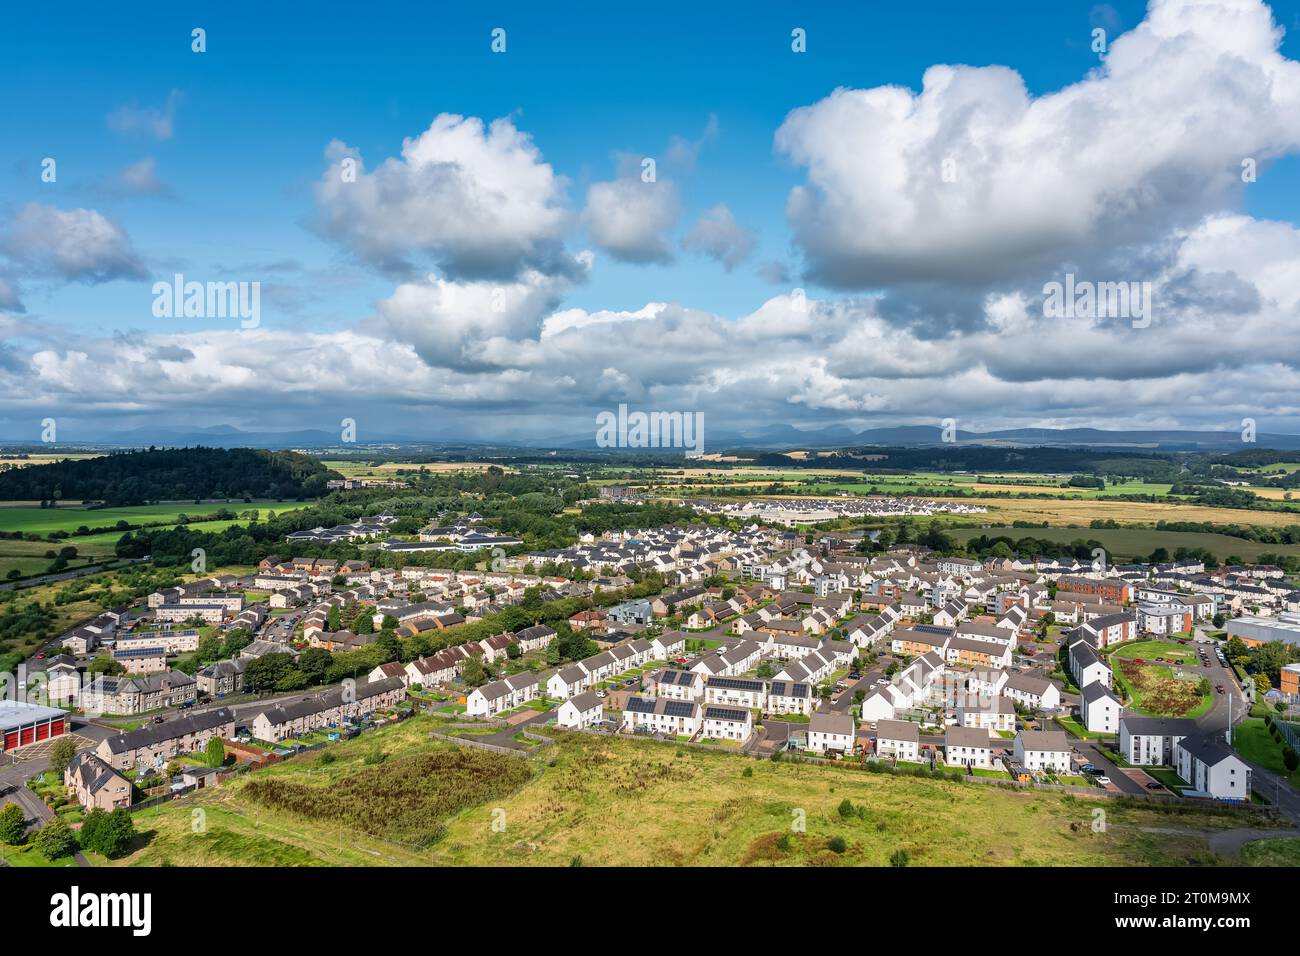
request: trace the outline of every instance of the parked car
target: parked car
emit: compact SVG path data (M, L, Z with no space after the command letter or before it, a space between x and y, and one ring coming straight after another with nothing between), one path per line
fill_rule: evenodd
M1103 786L1108 786L1112 783L1109 777L1102 775L1095 778L1098 785Z
M1146 663L1145 659L1141 658L1134 658L1134 662L1137 663L1142 664Z
M1164 785L1157 781L1152 781L1146 785L1146 788L1153 791L1165 789Z

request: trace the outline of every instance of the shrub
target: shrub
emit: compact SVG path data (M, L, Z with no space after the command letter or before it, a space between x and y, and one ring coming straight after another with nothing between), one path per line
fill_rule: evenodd
M56 818L44 825L37 833L33 842L38 852L49 862L73 854L77 849L77 841L68 824L60 818Z
M843 854L847 848L847 844L843 837L837 836L833 836L827 842L827 848L837 854Z
M792 841L789 833L784 833L776 843L776 847L783 852L787 852L790 850Z
M20 806L16 803L7 803L0 811L0 841L10 845L18 845L24 840L26 825L25 816Z
M746 767L743 772L741 776L748 778L753 776L753 767Z
M910 861L910 855L907 850L901 848L894 851L889 858L890 865L899 868L906 867Z
M838 812L841 818L847 819L854 815L854 807L851 801L847 797L841 801L838 807Z
M1283 762L1288 771L1294 772L1300 764L1300 757L1294 749L1287 745L1283 752Z

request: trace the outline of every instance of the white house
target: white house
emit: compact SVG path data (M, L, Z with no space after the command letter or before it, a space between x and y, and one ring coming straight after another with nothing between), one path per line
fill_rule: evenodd
M557 720L558 726L569 729L588 727L600 722L603 718L603 702L594 691L586 691L563 702L558 709Z
M475 689L467 696L465 713L469 716L494 716L499 713L512 709L537 697L542 686L535 674L525 673L510 676Z
M1176 745L1185 738L1198 736L1200 732L1195 720L1188 718L1159 718L1134 715L1124 715L1119 724L1119 736L1120 752L1129 764L1144 766L1174 765Z
M680 700L699 700L704 694L705 680L704 675L694 671L671 668L667 668L655 673L649 682L650 688L657 696Z
M1112 734L1119 732L1122 704L1105 683L1094 681L1083 688L1080 698L1080 722L1088 732Z
M1204 736L1189 736L1179 740L1174 749L1174 767L1179 777L1188 782L1193 789L1221 800L1249 801L1251 789L1251 769L1220 740Z
M747 708L712 704L705 704L702 711L702 737L714 740L746 741L753 731L753 712Z
M808 750L822 754L832 751L848 754L852 752L856 733L856 722L850 714L819 711L813 713L810 717L808 728Z
M984 768L992 768L992 749L990 737L987 730L956 726L950 726L945 730L944 761L948 766L958 766Z
M1023 730L1016 735L1013 747L1014 759L1016 763L1032 771L1049 771L1061 774L1068 773L1071 768L1071 750L1065 731L1045 731Z
M892 756L899 760L915 762L919 760L920 734L919 725L909 721L879 720L876 729L876 752L878 756Z
M790 714L800 714L807 715L811 713L813 700L811 684L778 680L774 680L768 685L766 703L766 712L773 715Z
M1018 672L1014 672L1009 675L1002 691L1003 695L1027 708L1035 710L1052 710L1060 706L1061 702L1060 690L1055 683L1047 679Z
M1078 687L1083 688L1094 682L1101 682L1107 687L1112 686L1112 677L1110 669L1102 659L1093 645L1086 640L1080 639L1069 645L1069 656L1070 670Z
M667 698L651 698L631 695L624 705L623 718L623 729L634 730L643 728L650 732L686 737L694 737L701 730L701 706L693 701L674 700Z
M729 705L755 709L764 709L766 705L766 684L763 680L727 677L710 677L705 681L704 700L706 704Z

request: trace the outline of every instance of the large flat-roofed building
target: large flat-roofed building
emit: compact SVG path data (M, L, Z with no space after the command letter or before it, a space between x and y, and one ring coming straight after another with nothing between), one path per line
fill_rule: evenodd
M1281 641L1291 644L1300 644L1300 614L1285 613L1275 617L1244 616L1228 620L1225 628L1228 639L1236 637L1252 647L1275 641Z
M61 709L15 701L0 699L0 751L8 752L65 734L68 730L67 712Z

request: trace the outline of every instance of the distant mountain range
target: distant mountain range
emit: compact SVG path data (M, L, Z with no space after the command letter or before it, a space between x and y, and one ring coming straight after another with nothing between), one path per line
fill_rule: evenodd
M1258 433L1255 444L1242 443L1240 432L1166 429L1106 430L1091 428L1020 428L983 432L957 430L957 444L999 447L1060 447L1169 452L1181 451L1226 452L1253 448L1300 449L1300 435ZM817 429L800 429L788 424L773 424L751 429L704 429L705 452L850 448L859 447L927 447L944 445L940 425L914 425L874 428L858 431L840 424ZM66 445L143 448L188 446L321 449L346 447L337 431L310 429L287 431L247 431L228 424L201 428L137 429L107 434L93 441L69 441ZM441 450L519 449L598 450L593 432L521 440L423 439L394 435L371 439L358 447L411 446ZM9 442L16 446L46 447L35 441Z

